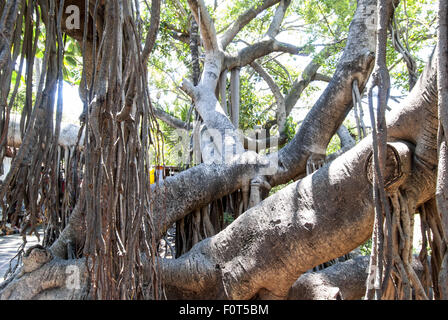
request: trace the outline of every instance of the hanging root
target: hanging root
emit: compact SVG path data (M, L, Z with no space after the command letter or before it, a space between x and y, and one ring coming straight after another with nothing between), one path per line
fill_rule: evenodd
M250 185L250 193L249 208L251 208L260 203L263 199L263 190L265 194L266 193L272 188L270 184L269 184L264 176L259 176L251 180Z
M420 258L421 260L428 256L428 244L431 250L431 254L428 261L426 261L427 267L427 276L425 285L425 289L429 296L435 299L443 299L442 285L440 279L440 274L443 268L443 262L447 249L446 242L443 237L443 231L441 223L441 219L437 209L437 205L434 198L420 206L419 210L421 219L422 241L422 246L420 254ZM428 291L430 287L433 292Z
M325 154L322 154L312 153L308 159L307 162L306 170L306 174L309 175L321 168L325 163Z

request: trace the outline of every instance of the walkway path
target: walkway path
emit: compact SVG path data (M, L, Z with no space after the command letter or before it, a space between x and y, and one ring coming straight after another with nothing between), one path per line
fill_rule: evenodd
M4 274L8 269L10 260L16 255L19 247L22 243L22 236L19 234L13 234L15 235L0 236L0 283L4 282ZM35 245L39 243L37 237L33 235L34 236L27 236L27 241L26 248ZM40 240L42 241L44 235L41 235Z

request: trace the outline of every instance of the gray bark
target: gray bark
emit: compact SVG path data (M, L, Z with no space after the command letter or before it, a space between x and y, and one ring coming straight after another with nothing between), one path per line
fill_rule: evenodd
M335 74L327 88L311 110L293 140L276 154L271 155L274 163L278 155L278 166L272 168L270 175L266 177L271 187L288 182L304 173L307 161L311 154L325 154L326 146L339 127L352 106L352 81L357 79L362 89L366 82L373 66L375 45L374 38L374 31L367 30L365 8L369 5L376 4L374 0L364 0L359 2L359 7L352 22L346 47ZM253 155L240 155L241 161L237 159L224 165L218 166L211 166L201 165L190 169L166 180L164 188L166 203L174 203L165 207L155 204L155 216L166 217L166 222L159 232L163 233L169 225L193 210L197 206L203 206L240 188L245 179L251 179L258 175L268 175L263 170L266 165L267 161L259 158L259 163L248 163L247 159L258 159ZM200 114L202 109L208 112L221 109L217 102L213 89L209 95L201 95L201 99L210 99L202 104L199 100L196 106ZM233 128L227 117L222 117L223 121L221 128ZM188 181L189 187L179 187ZM211 128L216 128L219 123L215 123Z
M370 196L372 189L366 173L366 163L371 151L368 138L341 157L305 178L289 186L265 200L257 206L250 209L236 220L227 228L215 236L207 239L193 247L191 251L178 259L161 261L163 280L166 286L169 298L249 299L253 297L282 299L286 297L290 287L300 275L315 266L350 252L364 242L370 236L373 222L373 205ZM400 161L410 161L409 154L400 154Z
M314 173L280 191L246 212L220 233L196 244L190 252L176 260L159 260L169 298L221 298L240 299L256 297L263 298L285 298L291 286L301 274L315 266L349 252L360 245L370 236L373 222L373 204L370 196L372 189L366 170L366 163L371 153L371 141L368 137L356 147ZM339 66L328 87L308 116L292 143L279 152L280 169L267 178L272 186L289 181L302 173L311 154L324 154L326 146L351 107L351 91L353 79L358 80L361 88L365 85L371 70L374 53L373 38L365 23L366 19L365 6L374 4L374 0L359 0L359 8L351 25L347 45ZM403 140L415 146L415 150L408 150L395 161L407 162L411 153L412 163L411 172L402 172L409 177L399 183L420 204L434 196L437 159L436 135L437 131L437 100L434 63L430 63L409 97L391 116L388 125L389 141ZM230 164L197 166L166 180L163 184L153 187L154 194L152 212L157 230L156 239L160 239L168 227L191 211L236 190L253 177L261 175L268 160L249 152L239 154ZM223 55L214 36L215 31L207 23L210 17L201 14L206 57L201 83L196 87L186 84L185 88L195 99L197 108L208 127L235 130L223 111L214 94L219 76L225 65ZM56 258L33 272L11 282L0 293L0 298L36 297L48 288L39 286L39 277L51 267L60 268L52 272L56 278L65 262ZM191 1L190 5L195 16L203 7L203 1ZM29 293L22 284L32 278L33 292ZM67 233L76 231L76 220L72 218L73 223ZM61 281L51 286L52 290L64 286ZM148 275L151 267L148 263L145 267Z
M172 298L196 298L200 297L242 299L258 296L264 298L284 298L292 284L299 275L317 265L347 253L363 243L371 234L373 219L372 189L365 170L371 147L371 138L366 138L354 148L309 176L287 187L246 212L220 233L197 244L189 253L174 261L164 260L162 264L164 279ZM404 140L415 145L409 177L399 183L404 183L401 187L419 205L434 196L437 158L436 138L437 116L436 72L434 63L430 62L407 100L391 114L388 123L389 140ZM420 121L422 114L427 121Z
M264 0L261 4L250 8L240 16L236 19L229 29L220 37L220 43L222 48L225 49L231 42L241 29L242 29L260 13L272 6L281 1L279 0Z
M218 298L245 299L254 297L265 298L286 298L290 288L300 275L315 266L349 252L360 245L370 236L373 222L373 204L370 196L372 189L366 170L371 151L371 140L367 138L342 156L309 176L289 186L247 211L222 232L195 245L190 252L175 260L159 260L169 298ZM419 205L434 196L437 158L437 148L430 149L436 136L428 133L437 131L437 104L435 66L430 62L409 98L399 108L395 108L388 123L389 140L403 140L415 145L415 151L410 150L400 154L400 161L407 162L411 153L412 161L408 178L401 180L402 187ZM196 180L184 180L194 178L193 173L214 192L222 192L223 184L213 179L238 168L242 177L245 173L243 164L232 166L199 166L188 170L188 174L180 174L166 181L168 193L160 193L160 201L167 205L167 212L180 214L187 205L195 206L199 195L189 190ZM163 228L169 220L179 218L169 215L162 219L163 210L159 210L160 218L154 224ZM12 282L0 293L11 292ZM15 298L29 294L23 291L17 291ZM150 265L146 264L144 274L149 274ZM13 286L18 286L22 282L18 279ZM203 189L203 199L209 196ZM177 204L184 207L172 210ZM428 121L420 121L422 114ZM156 199L154 208L159 207ZM34 277L35 284L40 282ZM395 171L395 167L386 169ZM400 167L405 169L409 164ZM159 217L155 210L155 218ZM252 165L245 164L250 169Z
M288 293L288 300L361 300L364 296L366 289L366 284L368 272L369 260L369 256L359 256L344 262L337 263L329 267L317 272L311 272L303 274L293 285ZM417 275L421 278L424 272L423 267L418 258L413 258L412 266Z

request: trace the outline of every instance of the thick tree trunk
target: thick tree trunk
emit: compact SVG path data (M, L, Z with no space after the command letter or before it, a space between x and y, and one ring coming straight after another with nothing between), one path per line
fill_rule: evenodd
M287 187L246 212L220 233L199 243L190 252L176 260L161 260L163 278L170 298L211 298L248 299L258 295L261 298L285 298L291 285L301 274L317 265L348 253L366 241L371 233L373 218L371 194L371 187L366 170L366 164L371 151L370 140L366 139L358 146L311 175ZM410 160L410 150L397 159L401 166L406 167L405 162Z
M294 283L288 293L288 300L359 300L364 296L366 288L366 283L368 272L369 260L369 256L360 256L331 266L320 271L305 273Z

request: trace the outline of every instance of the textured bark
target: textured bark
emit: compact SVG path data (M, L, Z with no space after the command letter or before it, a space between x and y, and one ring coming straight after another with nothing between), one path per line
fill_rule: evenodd
M347 253L361 244L370 236L373 219L372 187L366 170L371 151L371 139L367 138L353 149L309 176L287 187L244 213L227 228L215 236L201 241L188 253L176 260L159 260L169 298L286 298L291 286L300 275L314 266ZM280 168L267 178L272 186L286 182L302 174L310 156L324 154L329 140L340 126L352 103L352 83L356 78L362 90L370 74L374 54L372 33L367 29L365 7L374 4L374 0L359 0L359 7L350 29L347 45L338 67L328 87L308 116L292 143L279 152ZM190 212L238 189L254 177L268 175L264 172L268 159L250 152L240 153L228 164L204 164L185 171L152 188L151 210L154 214L155 240L159 239L172 224ZM403 140L416 147L407 150L396 162L407 161L412 153L412 166L407 179L400 182L419 205L434 196L437 159L437 96L435 92L435 65L430 63L408 99L391 116L388 126L389 141ZM205 2L189 0L189 4L197 21L201 12L201 25L206 53L203 77L197 86L185 83L184 89L195 99L195 105L208 128L235 130L214 95L221 71L226 68L226 57L219 47L215 31L205 10ZM58 278L69 260L58 260L70 256L69 243L74 238L82 242L84 220L82 214L83 209L79 207L75 212L69 226L51 250L56 258L31 273L27 273L7 284L0 293L0 298L21 298L51 297L52 289L63 288L63 280ZM145 263L145 275L149 277L153 270L152 262ZM274 41L268 44L275 47L279 45ZM32 290L27 291L27 286L32 286ZM73 297L84 297L78 293ZM232 144L238 144L234 138ZM388 168L395 171L400 168Z
M383 177L386 163L387 128L385 114L387 105L390 86L390 78L386 64L387 28L390 18L390 13L392 10L392 0L379 0L377 6L377 28L376 51L375 68L372 78L372 83L368 93L370 116L372 125L373 157L372 167L374 184L373 195L375 206L375 221L372 242L372 252L369 269L369 275L372 270L375 279L374 288L368 288L366 292L366 299L381 299L382 293L388 283L392 262L392 244L391 237L386 241L384 234L391 234L392 223L390 210L383 181ZM374 115L373 107L373 88L378 88L376 115ZM383 229L388 228L387 232Z
M236 19L232 24L230 28L221 36L220 41L222 48L225 49L230 43L234 38L238 32L242 29L260 13L272 6L280 2L280 0L263 0L261 4L250 8Z
M279 151L279 169L276 175L268 177L268 182L273 185L285 183L305 172L307 160L312 155L318 158L324 156L329 141L342 123L352 106L352 83L356 79L362 91L371 73L375 56L375 39L374 32L367 23L374 13L369 12L366 8L376 5L376 1L358 1L358 8L351 23L346 46L332 79L323 93L302 123L301 127L291 142Z
M338 263L322 270L317 272L304 273L292 286L288 293L288 300L357 300L362 298L365 293L366 283L368 272L369 256L359 256L344 262Z
M337 133L340 139L341 143L341 149L345 148L349 148L353 147L356 143L355 139L352 137L348 129L343 125L340 125L342 126L338 129Z
M287 187L246 212L220 233L197 244L190 252L176 260L159 260L169 298L266 298L285 298L290 288L300 275L314 266L349 252L364 242L370 235L373 222L373 204L370 196L372 188L366 172L366 164L371 152L371 140L367 138L342 156L309 176ZM437 131L437 104L435 66L430 62L408 100L392 112L388 126L389 139L396 140L402 139L416 145L409 175L402 186L415 200L418 205L434 196L437 158L437 147L433 148L435 136L428 133ZM227 176L225 170L241 169L240 175L244 175L246 169L242 164L231 166L199 166L188 170L188 174L180 174L166 181L166 193L155 194L154 206L160 208L154 227L163 229L169 220L176 221L186 206L195 207L197 199L212 197L201 188L202 194L194 194L194 179L189 181L193 174L213 192L224 193L222 181L216 181L214 177ZM162 204L166 206L168 215L163 218ZM149 274L151 267L149 262L145 267L145 274ZM185 198L189 201L178 201L179 197ZM422 114L427 121L420 121ZM176 204L184 207L176 209Z
M439 117L440 122L438 136L438 149L439 155L437 185L436 192L437 208L441 217L442 226L445 243L448 243L448 91L448 4L443 1L439 1L439 7L438 18L439 22L438 39L438 75ZM446 252L443 260L442 267L439 273L439 286L442 299L448 299L448 252Z
M353 149L311 175L287 187L246 212L220 233L194 246L190 252L175 260L161 260L163 278L169 298L210 298L247 299L257 296L261 298L285 298L290 287L301 274L313 267L347 253L359 246L370 236L373 219L373 204L370 198L371 186L366 173L366 162L371 154L368 138ZM400 155L400 160L410 161L408 152Z
M84 259L70 260L64 260L55 258L48 263L30 273L25 273L19 278L7 283L6 288L0 288L0 300L79 300L88 298L89 283L89 279ZM73 287L70 286L71 279L69 278L76 273L75 277L81 281L78 283L73 283Z
M373 222L373 203L370 196L372 189L365 170L367 166L371 140L366 138L354 148L313 174L287 187L246 212L220 233L199 243L187 254L176 260L165 260L161 262L165 281L171 298L251 298L257 295L264 298L284 298L291 285L300 274L323 262L336 258L354 249L370 236ZM404 140L415 145L409 176L401 187L418 205L427 201L434 195L437 159L436 136L438 123L437 118L436 74L434 58L426 68L408 99L390 115L388 126L389 140ZM422 114L427 121L420 121Z
M352 259L336 264L317 272L310 272L303 275L295 282L288 293L288 300L359 300L363 298L366 290L366 284L368 272L369 260L369 256L359 256ZM423 267L418 259L414 257L412 266L417 275L421 278L424 272Z
M255 62L251 62L251 66L264 80L268 85L275 98L277 106L276 115L277 124L279 133L282 134L285 129L286 118L287 116L285 108L285 100L282 93L280 89L272 78L262 67L262 66Z
M158 108L154 108L154 113L157 118L163 121L172 127L178 129L182 129L187 130L188 126L189 125L185 122L171 115L163 110Z
M285 103L286 113L288 116L296 104L304 90L309 84L313 79L316 79L318 69L320 68L320 64L316 60L318 59L313 59L305 68L301 75L299 79L296 80L292 86L291 90L285 98ZM329 57L332 51L328 48L325 48L318 56L319 59L325 59ZM331 81L331 77L330 79L324 78L329 82ZM321 79L318 76L317 79Z
M145 45L142 54L142 60L147 62L149 56L152 51L155 44L159 28L160 22L160 12L161 0L152 0L151 5L151 12L150 27L148 31L147 36L145 40Z

